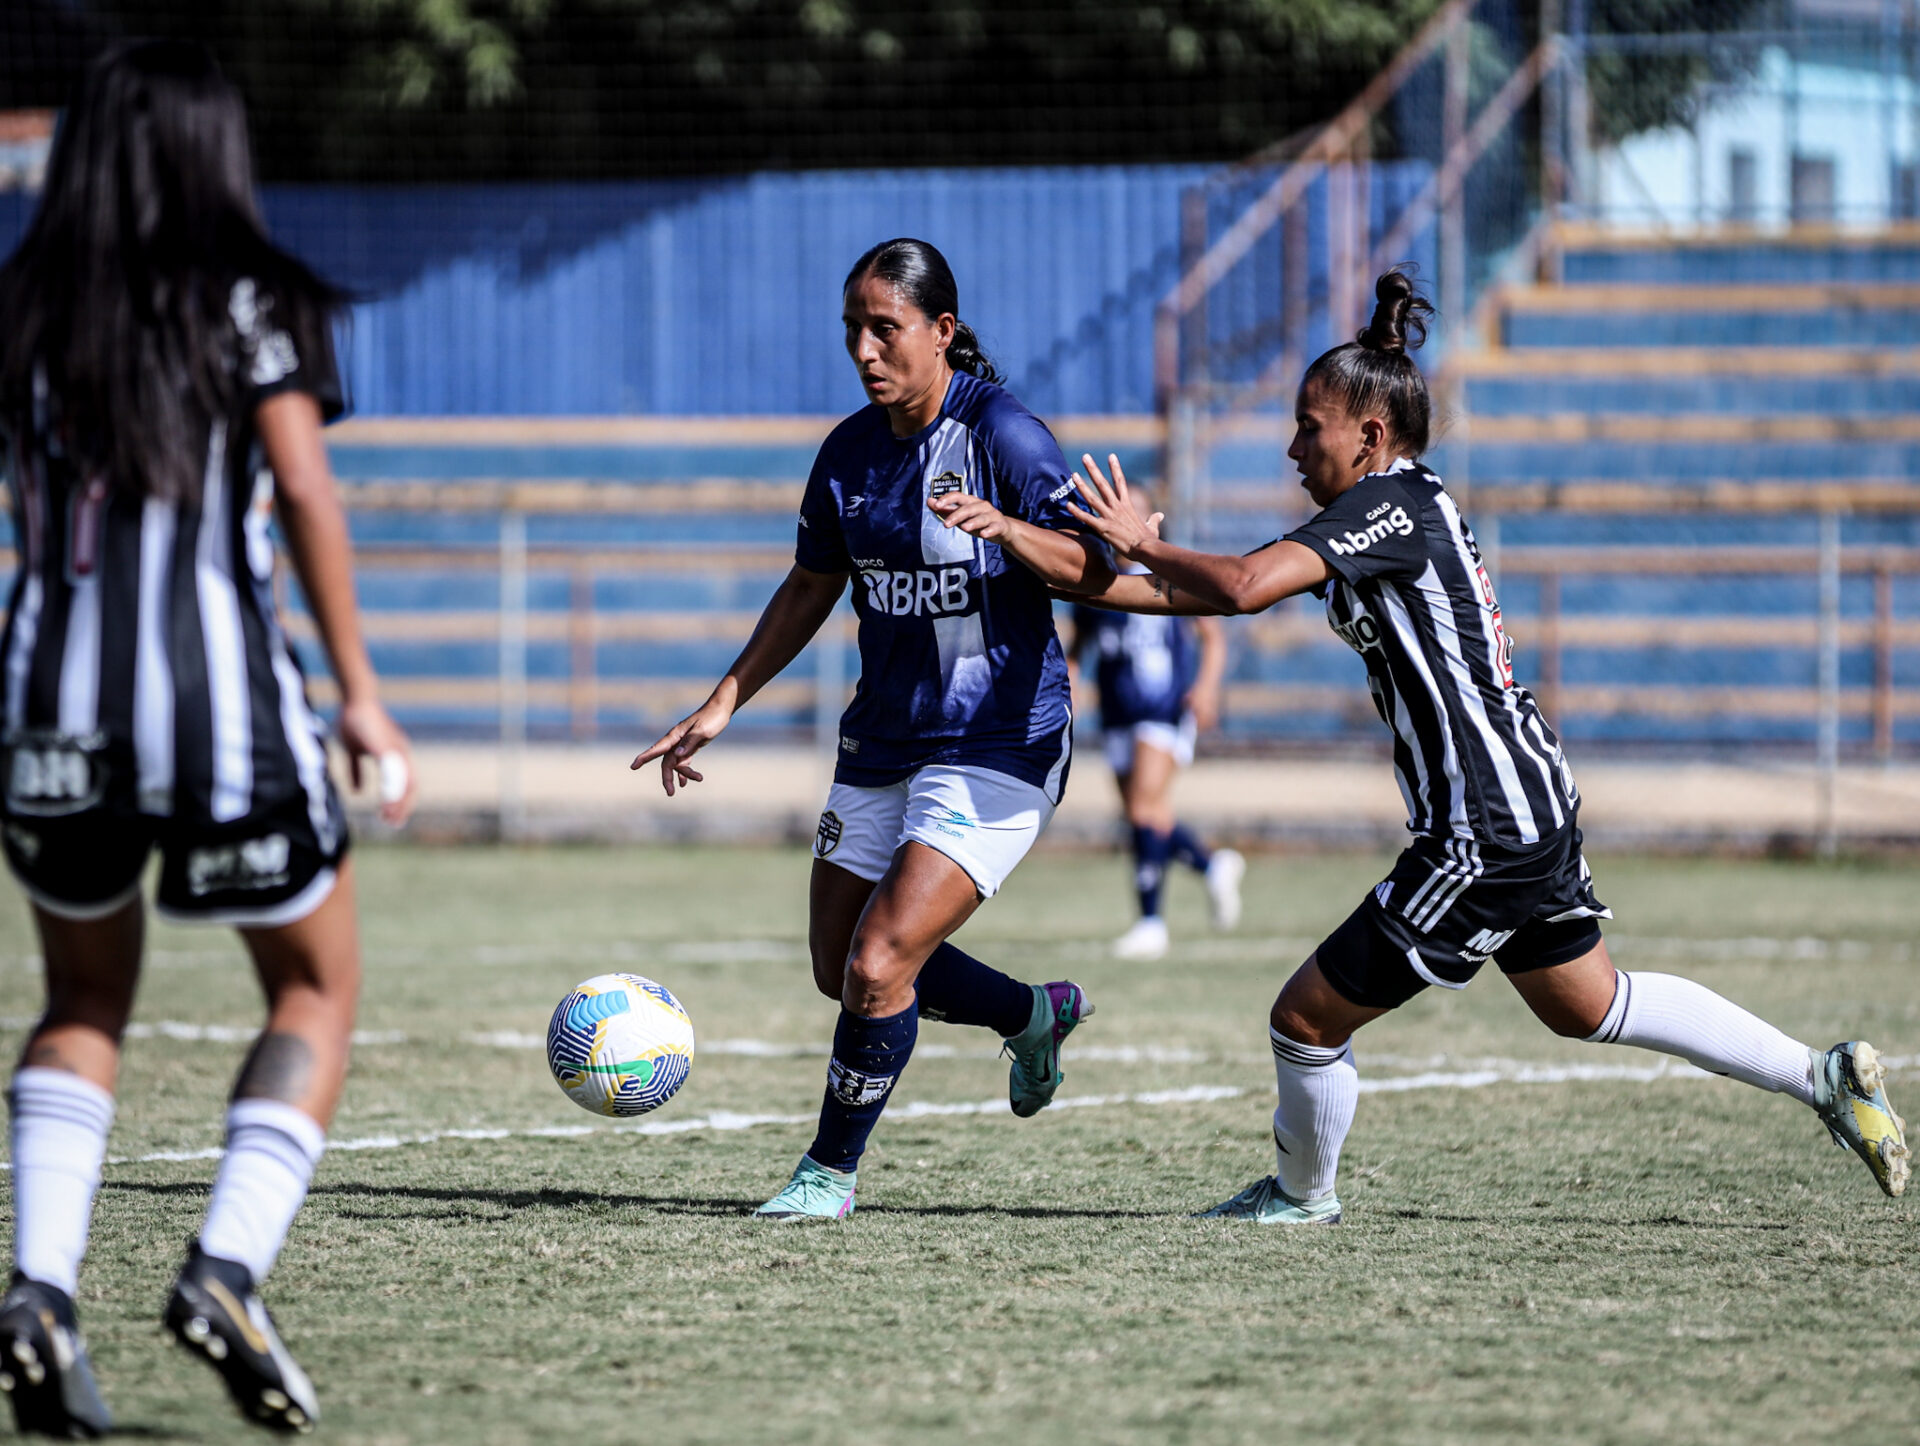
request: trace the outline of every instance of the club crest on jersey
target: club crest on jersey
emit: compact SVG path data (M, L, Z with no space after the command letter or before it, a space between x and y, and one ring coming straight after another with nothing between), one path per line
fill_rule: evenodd
M947 470L932 478L929 483L928 492L930 498L935 499L965 490L965 479L961 474L952 470Z
M871 613L896 617L913 616L943 616L968 611L971 600L969 571L966 566L955 565L946 567L890 570L863 570L861 574L867 589L866 604Z
M822 813L817 826L815 849L815 857L826 858L834 852L842 838L843 824L836 812L829 810Z
M1404 507L1395 505L1385 516L1371 522L1364 530L1349 530L1340 536L1327 538L1328 542L1335 552L1343 556L1356 556L1390 535L1411 536L1416 528L1413 520Z

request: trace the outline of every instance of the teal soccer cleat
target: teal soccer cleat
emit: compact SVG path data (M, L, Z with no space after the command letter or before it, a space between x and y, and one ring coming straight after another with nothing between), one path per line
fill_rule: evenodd
M1035 1004L1025 1031L1005 1041L1005 1049L1011 1057L1009 1095L1013 1114L1029 1118L1050 1104L1064 1076L1060 1066L1060 1047L1070 1033L1095 1010L1079 985L1063 981L1033 986Z
M1886 1070L1873 1047L1862 1040L1838 1044L1826 1051L1811 1050L1816 1111L1838 1145L1852 1149L1867 1165L1882 1190L1891 1198L1902 1195L1911 1174L1910 1151L1904 1137L1904 1121L1892 1108L1884 1087Z
M1281 1190L1276 1177L1269 1176L1257 1181L1230 1199L1193 1217L1248 1220L1265 1225L1335 1225L1342 1220L1342 1209L1336 1197L1330 1196L1311 1202L1295 1201Z
M840 1221L854 1212L857 1171L841 1172L822 1166L804 1154L787 1185L752 1214L755 1219L778 1222L820 1219Z

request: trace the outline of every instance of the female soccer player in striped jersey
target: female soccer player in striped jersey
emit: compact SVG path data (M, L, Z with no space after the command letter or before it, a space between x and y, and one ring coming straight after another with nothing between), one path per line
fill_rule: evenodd
M344 1080L359 979L357 930L342 808L328 777L323 737L273 602L274 510L343 695L339 732L354 760L378 759L390 821L411 808L407 741L381 705L356 618L349 539L319 431L342 407L329 336L339 295L265 237L253 194L244 108L202 48L148 42L110 50L90 68L56 138L43 198L22 244L0 271L0 421L20 559L0 651L0 815L7 861L29 896L44 952L48 1006L27 1039L10 1094L16 1271L0 1310L0 1378L23 1430L91 1437L109 1428L75 1322L72 1300L113 1112L120 1040L131 1010L143 947L142 872L160 854L157 908L171 918L238 928L269 1000L268 1022L241 1070L226 1117L226 1148L206 1217L165 1307L165 1326L217 1369L247 1416L280 1429L305 1429L318 1414L310 1384L280 1342L256 1293L304 1197Z
M1429 308L1403 274L1381 276L1371 325L1312 363L1298 392L1292 458L1319 513L1284 538L1242 558L1204 554L1166 545L1132 507L1116 460L1111 482L1089 458L1076 520L1150 575L1120 576L1096 602L1134 612L1255 613L1299 592L1324 596L1333 630L1362 656L1377 709L1393 735L1395 765L1415 838L1393 869L1285 984L1271 1011L1270 1034L1277 1070L1276 1171L1207 1213L1265 1223L1337 1223L1336 1162L1358 1100L1351 1034L1429 986L1460 990L1492 958L1541 1021L1560 1036L1653 1049L1810 1105L1837 1140L1857 1151L1887 1195L1899 1195L1910 1173L1903 1125L1887 1101L1879 1059L1863 1041L1815 1051L1700 985L1668 974L1616 971L1596 922L1611 915L1595 896L1581 848L1577 793L1561 747L1528 691L1515 683L1498 603L1472 533L1438 477L1417 461L1428 445L1429 394L1407 347L1423 340ZM962 505L947 516L1044 572L1047 558L1027 549L1019 526Z
M926 509L930 498L985 497L1032 526L1029 549L1063 585L1100 589L1111 575L1101 548L1080 538L1062 506L1074 483L1052 435L1005 390L958 313L955 281L941 253L924 241L896 239L870 249L843 283L845 343L872 404L837 426L820 450L801 504L795 565L765 610L751 639L705 705L638 756L634 768L658 757L665 791L702 777L689 762L814 637L854 575L862 676L841 724L837 772L815 840L809 934L816 985L841 1004L817 1135L786 1186L756 1212L767 1219L843 1218L853 1211L857 1161L913 1048L921 1016L993 1029L1012 1054L1010 1093L1014 1114L1028 1117L1049 1104L1061 1080L1059 1045L1091 1008L1075 983L1022 984L944 942L1000 886L1050 820L1065 787L1072 738L1068 678L1045 584L990 545L944 528Z

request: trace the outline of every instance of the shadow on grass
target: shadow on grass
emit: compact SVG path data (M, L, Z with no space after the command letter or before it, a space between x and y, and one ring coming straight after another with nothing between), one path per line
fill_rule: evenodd
M627 1193L612 1194L570 1189L473 1189L396 1185L330 1184L313 1187L310 1196L372 1201L416 1202L420 1205L453 1207L374 1211L333 1208L329 1212L342 1218L359 1220L422 1219L466 1219L528 1209L597 1207L638 1209L665 1214L726 1218L745 1217L763 1201L758 1197L700 1197ZM917 1207L896 1205L860 1206L860 1215L963 1218L975 1216L1023 1219L1099 1219L1130 1220L1176 1219L1184 1213L1119 1209L1080 1209L1045 1206L935 1205ZM109 1181L103 1189L162 1196L206 1196L208 1185L194 1182Z
M1516 1210L1510 1213L1474 1215L1422 1210L1417 1208L1402 1208L1368 1212L1378 1218L1446 1224L1497 1225L1520 1227L1539 1225L1621 1228L1646 1228L1754 1232L1789 1232L1796 1227L1791 1223L1692 1218L1669 1214L1639 1219L1621 1219L1602 1216L1548 1215L1531 1210Z

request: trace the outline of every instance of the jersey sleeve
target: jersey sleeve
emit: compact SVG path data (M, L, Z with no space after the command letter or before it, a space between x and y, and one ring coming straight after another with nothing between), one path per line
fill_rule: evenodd
M273 299L261 293L253 281L244 279L236 283L230 296L230 315L240 340L239 362L249 404L253 408L273 396L296 390L314 397L325 422L332 422L345 412L345 397L330 336L323 323L304 347L297 345L290 331L275 321Z
M852 571L851 560L846 548L837 500L831 489L823 454L815 462L804 492L798 519L795 563L802 568L816 573L843 573Z
M1049 530L1075 530L1078 525L1066 509L1066 502L1076 495L1068 467L1056 439L1040 420L1023 410L1009 411L991 429L988 444L1000 492L994 503L1009 516Z
M1373 578L1419 576L1427 564L1426 546L1419 520L1419 507L1390 475L1376 475L1364 478L1319 513L1281 539L1309 547L1327 562L1332 571L1351 584Z

